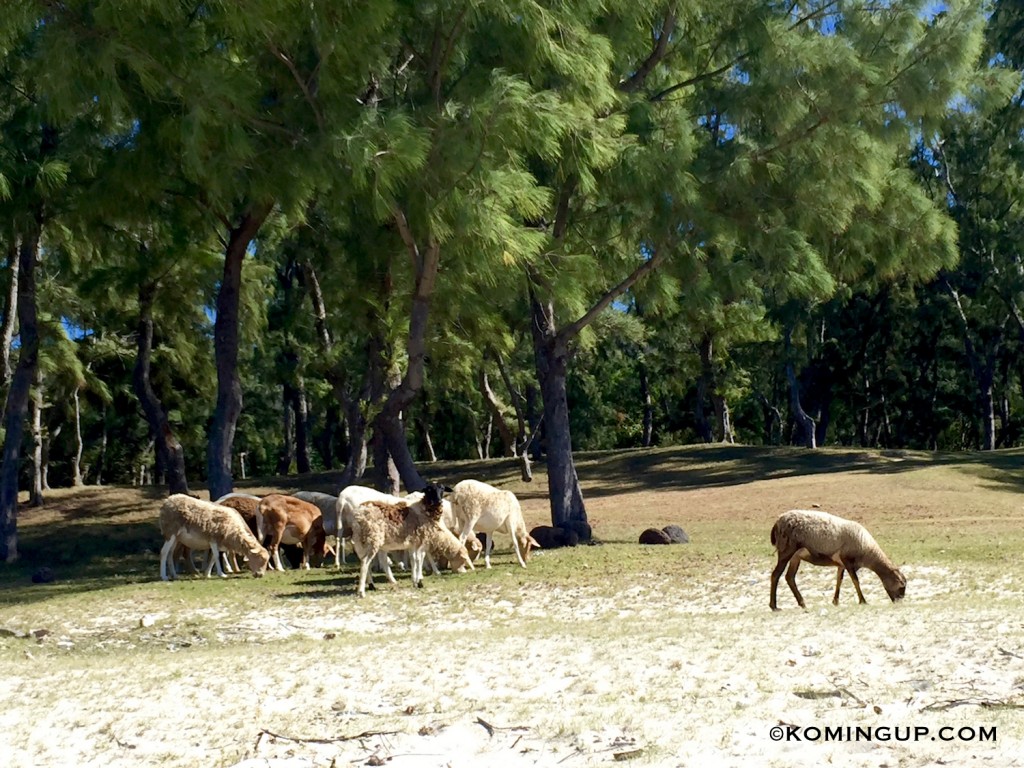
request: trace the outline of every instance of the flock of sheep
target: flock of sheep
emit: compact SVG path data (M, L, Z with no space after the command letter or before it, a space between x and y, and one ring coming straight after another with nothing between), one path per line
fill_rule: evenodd
M175 561L180 554L193 569L191 551L210 552L205 574L209 576L215 566L222 577L221 552L228 568L239 568L234 558L241 555L255 576L262 576L270 563L282 570L279 547L286 544L302 546L302 567L309 569L311 558L328 556L327 535L338 538L333 560L338 567L344 558L344 541L349 540L360 562L358 596L373 586L370 569L375 557L389 581L395 582L387 552L401 552L408 560L413 583L422 588L424 566L428 559L435 574L443 566L459 572L474 568L473 562L483 549L485 564L489 569L493 533L509 533L517 560L524 569L531 548L541 546L535 538L546 526L528 533L517 496L477 480L463 480L453 488L434 483L401 499L363 486L348 486L338 496L306 491L290 496L274 494L261 498L244 494L230 494L212 503L177 493L164 501L160 511L160 528L165 540L161 552L160 573L163 580L175 577ZM860 567L875 571L893 602L905 597L906 579L862 524L816 510L791 510L779 516L769 535L779 557L770 579L770 608L777 611L777 586L783 572L800 608L807 607L795 581L801 562L838 569L833 602L837 606L844 573L849 573L861 604L865 602L857 574Z
M229 494L212 503L182 494L172 495L161 505L159 523L164 539L160 559L161 579L175 578L177 557L184 555L186 564L193 568L192 552L209 552L205 575L209 576L215 566L222 577L225 567L238 569L236 557L241 556L255 576L262 576L270 564L281 570L280 545L296 545L302 548L302 567L309 569L312 557L325 558L329 552L327 536L336 536L335 564L339 566L344 557L344 541L349 540L360 562L358 594L363 597L368 584L373 589L370 567L375 557L389 580L395 582L387 552L400 552L407 556L414 585L422 587L424 563L428 560L435 573L443 566L459 572L474 568L473 561L483 549L486 568L490 568L493 533L508 533L520 565L525 568L530 549L539 544L527 531L520 504L514 494L475 480L464 480L451 489L436 483L400 499L363 486L348 486L337 496L306 491L290 496L272 494L262 498L244 494ZM485 537L481 544L477 532Z

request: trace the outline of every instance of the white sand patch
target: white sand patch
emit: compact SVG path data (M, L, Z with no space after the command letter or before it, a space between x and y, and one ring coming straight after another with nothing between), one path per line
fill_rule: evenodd
M274 601L257 611L116 603L108 611L54 621L43 639L0 637L0 730L5 734L5 766L73 765L135 768L140 765L302 768L374 764L393 766L609 766L620 753L638 765L790 766L807 763L852 766L1024 766L1024 613L1006 608L1023 603L1021 579L992 581L992 595L956 592L957 574L941 567L907 569L912 588L903 604L891 605L873 574L863 578L869 606L858 606L852 588L832 607L830 570L807 568L800 581L810 610L800 611L786 589L776 615L768 610L767 574L750 567L709 573L701 582L680 583L652 572L618 593L594 587L468 585L458 597L400 583L361 600L341 592L336 599ZM5 616L3 626L22 631L29 619ZM794 728L794 738L772 739L772 728ZM981 729L995 729L996 741L979 739ZM942 741L939 728L952 728L952 741ZM858 729L872 729L872 739L856 738ZM919 728L917 741L902 738Z

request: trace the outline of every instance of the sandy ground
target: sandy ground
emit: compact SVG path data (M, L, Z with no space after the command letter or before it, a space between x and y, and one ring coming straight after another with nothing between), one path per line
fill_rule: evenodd
M17 608L0 617L0 722L6 766L324 766L604 766L622 761L656 766L782 766L824 764L855 766L1024 765L1024 628L1021 583L1014 578L965 590L963 574L937 567L908 568L908 599L892 606L870 572L862 577L870 605L858 607L850 590L839 607L831 606L831 571L811 569L800 579L810 610L799 611L787 590L775 615L768 610L765 561L716 571L697 584L649 573L611 596L595 588L538 583L513 566L502 565L510 584L467 581L465 592L413 590L406 579L361 601L351 597L278 601L240 615L231 607L196 610L173 598L174 583L111 602L101 614L68 621L54 615L43 638L19 636L34 628Z

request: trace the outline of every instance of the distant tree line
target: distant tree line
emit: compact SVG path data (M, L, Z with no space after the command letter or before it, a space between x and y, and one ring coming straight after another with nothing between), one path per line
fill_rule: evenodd
M0 23L0 236L4 413L0 501L0 559L17 558L17 489L41 504L48 484L161 483L177 493L202 480L217 497L241 476L337 469L341 486L360 479L390 490L420 486L424 464L438 458L517 457L525 477L544 458L554 523L587 518L572 451L701 441L989 450L1024 440L1024 132L1024 15L1015 2L817 0L412 2L148 2L7 0Z

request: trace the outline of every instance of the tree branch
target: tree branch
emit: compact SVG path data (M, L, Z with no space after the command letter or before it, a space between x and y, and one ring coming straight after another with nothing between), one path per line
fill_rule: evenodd
M596 303L582 316L571 324L563 328L558 334L560 340L567 341L577 335L587 326L595 320L598 315L616 299L628 290L643 277L657 268L665 260L667 251L663 250L658 250L648 259L639 266L627 277L600 297Z
M657 36L653 50L647 58L637 69L632 76L618 85L619 90L628 93L632 93L641 89L644 85L648 76L667 55L669 41L674 31L677 20L676 8L671 4L666 11L661 28L661 33Z

